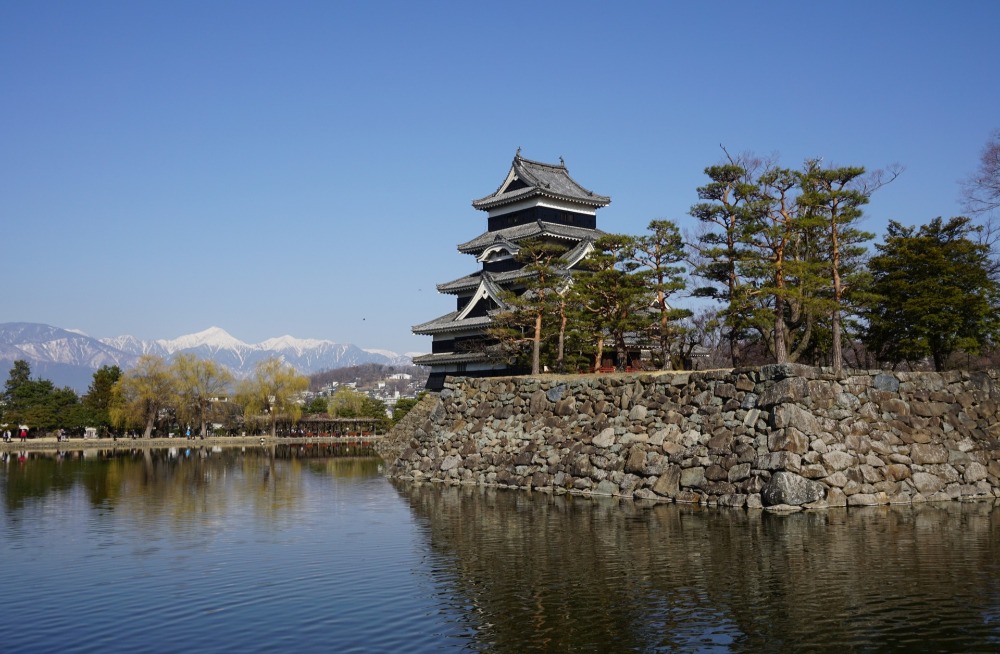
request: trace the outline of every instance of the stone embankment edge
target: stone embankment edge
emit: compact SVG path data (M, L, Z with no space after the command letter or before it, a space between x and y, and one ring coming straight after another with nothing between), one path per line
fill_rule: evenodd
M861 370L835 376L828 370L795 365L776 365L745 369L633 375L449 378L440 394L429 396L386 440L387 475L396 478L722 506L792 510L1000 497L1000 371L912 373Z

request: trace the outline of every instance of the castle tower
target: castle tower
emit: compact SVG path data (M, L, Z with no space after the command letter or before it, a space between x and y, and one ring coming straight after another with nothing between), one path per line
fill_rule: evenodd
M427 388L439 391L448 375L481 377L524 373L490 357L487 330L491 322L491 313L504 307L501 295L503 289L517 290L518 281L526 276L516 258L520 242L542 238L566 245L570 250L563 258L571 269L591 251L595 239L603 233L596 226L596 209L609 205L610 198L589 191L571 178L562 159L558 165L532 161L521 157L519 149L504 180L493 194L471 202L474 208L487 212L487 231L457 247L460 252L474 256L482 268L470 274L436 286L439 292L456 296L456 310L413 327L413 333L433 336L431 353L413 359L414 364L431 366Z

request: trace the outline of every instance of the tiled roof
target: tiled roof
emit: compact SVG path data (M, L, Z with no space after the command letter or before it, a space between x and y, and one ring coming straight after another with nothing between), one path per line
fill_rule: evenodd
M458 245L459 252L466 253L478 253L496 241L501 240L516 242L541 236L550 236L575 241L602 235L602 231L595 229L566 225L562 225L543 221L536 221L531 223L484 233L469 241Z
M442 293L455 294L478 287L482 277L482 271L478 271L469 275L441 284L437 285L437 290ZM491 273L495 283L502 285L523 277L527 277L532 274L521 269L498 273Z
M451 294L456 294L477 288L482 278L482 271L477 271L463 277L437 285L437 290L442 293ZM572 269L575 265L589 253L594 239L589 237L582 240L562 255L561 259L566 262L568 268ZM512 271L488 273L496 284L503 286L519 279L529 277L533 274L522 269L512 270Z
M414 365L442 365L452 363L460 363L479 362L488 360L490 357L488 353L480 351L472 351L468 352L427 354L412 358Z
M561 258L566 264L567 268L572 268L592 250L593 243L595 239L591 236L582 240L567 252L563 254Z
M411 329L414 334L421 334L428 335L443 332L485 327L491 323L491 318L488 316L469 318L462 320L455 320L460 312L454 311L432 320L412 327Z
M473 207L483 210L537 196L556 198L576 202L595 207L603 207L610 203L610 197L597 194L583 187L570 177L563 161L558 165L550 164L524 159L518 149L507 177L498 189L492 194L472 202ZM516 180L526 185L509 191L505 190Z

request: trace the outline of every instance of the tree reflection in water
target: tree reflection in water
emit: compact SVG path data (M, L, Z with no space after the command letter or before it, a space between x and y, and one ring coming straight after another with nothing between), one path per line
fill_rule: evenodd
M115 632L122 611L141 603L128 617L134 646L192 632L223 651L275 651L286 637L317 643L380 643L382 651L460 649L503 652L542 651L996 651L1000 642L1000 509L988 502L839 510L791 515L387 481L379 477L380 460L318 446L271 448L128 450L4 457L0 462L0 525L9 573L30 567L35 583L17 585L17 601L36 621L56 618L68 631L26 630L16 634L35 651L49 651L68 633L95 639ZM64 593L73 606L93 603L95 591L117 608L100 624L91 613L49 612L52 593ZM157 594L174 623L144 609L149 594ZM220 602L237 622L223 624Z
M139 523L162 517L183 521L194 515L223 514L231 510L252 510L259 518L282 520L282 513L301 501L300 468L304 467L338 477L372 476L377 473L378 460L371 458L371 451L330 445L302 446L277 445L266 447L220 448L192 447L33 452L3 456L3 506L13 518L28 499L40 499L55 493L68 493L77 488L83 489L92 507L127 509L141 519ZM212 485L227 485L232 492L218 492ZM147 501L156 496L157 502Z
M1000 587L1000 510L993 503L962 503L839 510L782 515L723 509L397 482L396 487L422 521L436 558L430 572L455 590L454 602L468 607L469 625L486 649L497 651L757 651L849 649L971 651L994 647L1000 638L996 589Z

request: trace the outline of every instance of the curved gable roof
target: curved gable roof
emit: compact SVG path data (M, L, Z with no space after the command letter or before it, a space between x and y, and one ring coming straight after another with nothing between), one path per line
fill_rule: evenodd
M507 176L504 181L493 194L471 202L474 208L484 210L534 197L546 197L574 202L592 207L602 207L610 204L610 197L597 194L578 184L569 174L564 162L560 159L560 165L548 164L522 158L518 149Z
M537 220L538 221L490 232L486 232L467 242L458 245L458 252L478 254L491 245L504 242L516 244L521 241L542 236L546 236L571 241L575 243L585 239L598 237L605 233L600 230L569 225L564 225Z

